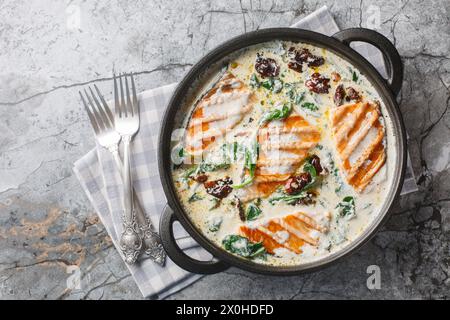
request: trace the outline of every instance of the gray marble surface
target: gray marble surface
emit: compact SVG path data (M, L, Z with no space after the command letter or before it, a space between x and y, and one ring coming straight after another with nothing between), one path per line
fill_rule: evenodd
M420 190L397 201L387 224L364 248L349 258L320 272L290 278L268 277L232 269L217 275L206 276L190 287L174 295L169 299L208 298L238 299L251 298L281 299L350 298L449 298L450 290L449 246L450 242L450 50L450 4L447 0L359 1L167 1L46 1L0 0L0 299L140 299L141 295L81 189L72 171L73 162L93 147L94 143L87 117L78 101L77 92L85 83L96 83L111 96L111 84L108 80L113 68L138 71L138 86L142 90L180 80L189 67L212 48L232 36L260 28L289 25L326 3L340 27L370 26L390 38L398 48L405 65L405 79L399 100L410 139L410 151ZM366 284L368 265L379 265L381 272L381 289L369 290ZM80 285L72 280L79 275Z

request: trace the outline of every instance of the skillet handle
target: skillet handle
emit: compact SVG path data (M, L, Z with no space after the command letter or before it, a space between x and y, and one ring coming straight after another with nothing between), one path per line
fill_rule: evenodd
M172 209L167 205L164 209L160 221L160 235L162 244L168 256L181 268L193 273L202 274L212 274L221 272L229 268L229 265L221 261L216 260L204 261L195 260L183 252L183 250L178 246L174 237L173 227L173 223L178 220L175 215Z
M347 45L354 41L362 41L373 45L380 50L383 54L387 70L388 76L387 82L392 92L397 96L402 86L403 76L403 64L400 56L397 50L391 42L383 35L375 31L364 28L349 28L335 33L332 37Z

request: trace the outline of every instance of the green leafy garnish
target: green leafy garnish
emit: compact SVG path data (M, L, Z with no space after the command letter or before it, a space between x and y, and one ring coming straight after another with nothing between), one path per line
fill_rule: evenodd
M272 92L273 91L275 93L280 93L283 88L283 82L281 80L277 79L276 78L273 82Z
M237 160L238 148L239 147L237 142L235 141L233 144L233 160L235 161Z
M249 221L255 220L257 217L261 215L262 211L256 204L252 203L251 203L247 206L246 211L246 220Z
M311 177L311 181L301 190L304 191L305 191L313 188L317 186L317 184L321 181L320 177L317 172L314 166L311 164L310 159L307 159L307 160L304 165L303 170L306 172L310 173Z
M303 92L299 93L297 92L295 84L291 83L286 83L284 86L286 90L285 92L286 96L290 99L291 103L295 103L293 104L298 105L304 100L305 93Z
M252 74L252 76L250 78L250 86L253 88L258 88L260 87L260 83L258 78L257 78L256 74Z
M307 102L306 102L301 105L302 108L307 109L314 112L314 111L318 111L319 110L318 106L313 103Z
M310 173L310 174L313 179L317 177L317 172L315 168L311 163L309 160L307 160L304 165L303 170L306 172Z
M279 79L269 78L263 81L259 80L256 74L252 74L250 78L249 83L252 88L259 88L261 87L271 91L275 93L278 93L282 91L283 87L283 81Z
M339 209L339 213L341 217L351 217L355 215L355 201L353 197L351 196L345 196L342 201L338 204L336 208Z
M273 205L276 203L274 202L283 201L287 203L287 204L294 205L298 202L298 200L306 198L308 196L306 193L302 192L299 193L294 195L283 194L279 196L276 196L270 199L269 198L269 203Z
M213 197L209 200L213 203L212 205L209 209L209 210L213 210L218 208L220 205L221 201L222 200L215 197Z
M262 125L268 122L275 120L279 120L287 118L292 110L292 104L288 103L284 103L286 104L280 104L266 112L262 117L260 121L260 125Z
M273 88L274 82L272 78L270 78L262 82L260 82L261 86L262 87L266 89L271 90Z
M189 197L188 202L190 203L204 199L195 192Z
M356 72L354 70L352 73L352 78L353 82L357 82L358 80L358 76Z
M262 242L254 243L250 241L246 238L239 235L228 235L223 239L222 243L225 249L230 252L241 256L247 258L251 259L262 256L266 254L266 250L263 245Z
M208 163L204 161L199 164L199 165L191 167L192 168L187 169L183 175L183 179L187 180L189 177L208 172L213 172L222 169L226 169L230 167L229 161L226 161L222 163Z
M208 230L211 232L216 232L220 229L223 219L221 217L217 217L215 218L214 218L210 221Z
M248 169L249 174L245 180L239 184L231 186L235 189L239 189L244 187L252 183L254 179L255 176L256 164L259 152L259 145L257 141L255 140L253 144L249 147L245 149L244 156L244 168Z

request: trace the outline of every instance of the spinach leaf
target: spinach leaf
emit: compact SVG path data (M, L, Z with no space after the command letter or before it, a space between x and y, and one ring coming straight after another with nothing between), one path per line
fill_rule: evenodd
M238 148L239 147L237 142L235 141L233 144L233 160L235 161L237 160Z
M354 197L350 196L345 196L342 201L335 207L339 209L339 213L341 217L347 217L349 218L354 216L355 214L355 202Z
M293 83L286 83L284 86L286 90L285 92L286 96L290 99L291 103L295 103L293 104L298 105L304 100L305 93L304 95L304 92L298 93L296 89L296 85Z
M274 80L271 78L268 79L260 83L263 88L270 90L272 90L274 84Z
M356 72L354 70L352 73L352 78L353 82L357 82L358 80L358 76Z
M197 171L198 167L199 166L194 166L190 168L185 171L182 178L185 180L186 180Z
M249 83L252 88L257 88L262 87L273 92L274 93L278 93L282 91L283 87L283 81L279 79L276 79L271 77L266 80L262 81L255 75L257 74L253 74L250 78Z
M221 169L225 169L229 168L230 164L226 161L222 163L209 163L204 161L199 164L200 165L194 166L186 170L183 176L183 179L188 179L189 177L198 175L203 173L216 171Z
M246 211L246 220L249 221L255 220L257 217L261 215L262 211L256 204L252 203L251 203L247 206Z
M229 163L223 162L225 163L209 163L203 162L199 165L198 169L198 173L212 172L215 171L222 169L225 169L229 168Z
M209 228L208 228L210 232L217 232L220 228L223 220L222 217L216 217L212 219L211 219L209 223Z
M188 202L190 203L204 199L195 192L189 197Z
M310 174L312 178L313 179L317 177L317 172L315 168L311 163L309 159L305 162L303 169L306 172L310 173Z
M215 198L217 197L213 197L209 200L213 203L212 205L209 209L209 210L213 210L218 208L219 207L221 203L221 199Z
M277 196L270 199L269 198L269 203L273 205L276 203L274 202L282 201L286 202L288 204L292 205L296 204L298 200L306 198L308 196L306 193L302 192L298 193L300 194L291 195L285 194L280 195L282 196Z
M290 103L286 103L284 104L280 104L266 112L262 117L260 121L261 126L268 122L275 120L279 120L284 119L288 117L292 110L292 104Z
M314 112L314 111L318 111L319 110L318 106L313 103L307 102L306 102L301 105L302 108L307 109Z
M272 92L277 93L281 92L281 91L283 88L283 82L281 80L277 79L276 78L273 82Z
M180 148L178 153L180 158L183 158L185 154L185 149L184 148Z
M258 77L257 78L256 74L252 74L252 76L250 78L250 86L253 88L258 88L260 87L260 83Z
M317 185L321 180L321 176L319 175L318 174L314 166L311 164L310 159L307 159L307 160L304 165L303 170L311 175L311 180L302 190L302 191L306 191L313 188L317 186Z
M263 245L262 242L254 243L250 241L246 238L239 235L228 235L223 239L222 243L225 249L230 252L239 255L243 257L252 259L253 258L262 256L266 254L266 250Z
M259 150L259 145L257 141L255 140L253 144L249 147L245 149L244 158L244 168L245 168L249 171L249 175L244 181L237 185L233 185L234 190L235 189L239 189L244 187L248 185L253 182L255 174L257 158L258 158Z

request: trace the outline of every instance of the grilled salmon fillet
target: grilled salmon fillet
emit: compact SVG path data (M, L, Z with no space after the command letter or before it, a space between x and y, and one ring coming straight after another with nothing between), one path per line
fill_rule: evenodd
M284 120L276 120L270 122L258 130L259 156L256 165L255 179L253 184L239 191L238 197L244 202L260 197L266 197L275 191L275 189L290 177L297 169L303 160L307 157L309 150L315 147L319 141L320 137L320 133L316 127L312 125L300 115L296 114L292 114Z
M238 79L230 72L226 72L212 88L202 96L196 105L191 118L187 126L187 133L185 141L186 150L191 154L195 156L201 155L206 149L210 145L226 134L227 130L231 129L242 120L243 116L252 108L253 104L252 93L244 83Z
M255 227L250 227L246 225L242 225L239 230L240 234L253 242L261 242L267 251L269 253L274 254L277 248L284 248L298 254L303 252L301 248L305 243L315 246L318 244L318 232L323 233L327 232L328 228L320 225L312 218L306 214L299 211L298 213L290 214L281 218L275 218L270 220Z
M380 120L381 114L378 104L365 102L347 104L330 110L330 117L332 134L345 178L350 185L358 192L362 192L385 163L386 159L386 154L384 142L385 133L385 129Z

